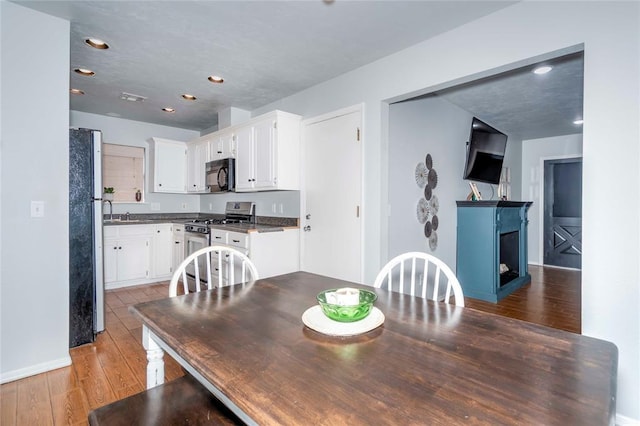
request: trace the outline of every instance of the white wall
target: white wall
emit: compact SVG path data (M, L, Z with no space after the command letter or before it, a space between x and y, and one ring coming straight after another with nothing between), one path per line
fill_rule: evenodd
M260 216L264 216L296 218L300 218L300 191L268 191L264 192L228 193L201 195L200 202L201 213L224 213L227 201L253 201L256 205L256 215Z
M1 167L0 190L2 198L0 232L1 256L0 281L0 381L4 382L70 364L69 352L68 229L68 158L69 22L4 1L0 4L1 16L1 84L2 88L1 131ZM44 218L30 218L31 200L44 201Z
M618 413L640 420L640 370L637 363L640 358L640 294L639 290L640 272L640 206L638 165L640 161L638 120L639 112L640 4L634 2L574 1L570 2L521 2L353 71L253 111L254 115L278 109L302 115L304 119L364 102L364 155L365 279L372 282L387 253L386 191L388 136L388 101L398 101L454 84L465 82L574 51L584 46L584 117L583 150L584 184L583 215L584 234L582 323L584 334L613 341L619 348ZM632 186L610 186L611 176L619 176ZM625 268L610 268L618 264L633 265ZM611 221L612 205L615 210L615 220Z
M70 111L70 126L101 130L103 135L103 143L144 147L146 156L145 173L149 172L149 138L158 137L187 142L200 136L200 132L171 127L107 116L75 111ZM191 213L200 211L200 196L192 194L164 194L150 192L150 180L147 173L145 180L146 190L144 202L138 203L113 203L113 213L120 213L173 213L186 212ZM158 210L151 210L152 203L160 205ZM182 208L182 203L186 203L186 208ZM108 213L107 207L104 213Z
M442 98L431 96L389 105L388 201L390 208L388 224L388 259L407 251L421 251L432 253L456 271L457 201L466 199L470 189L467 181L462 179L466 156L466 143L469 137L473 115ZM431 250L424 234L424 226L418 222L416 213L417 201L424 196L424 191L417 186L414 174L417 163L424 162L427 153L431 154L438 179L437 185L433 193L439 200L438 246L435 251ZM504 166L510 168L513 179L519 182L521 162L521 140L509 138ZM477 183L484 200L498 199L497 185ZM516 188L513 199L519 200L520 189Z
M582 157L582 134L561 136L523 141L522 154L522 192L528 201L534 201L529 211L528 240L528 253L529 263L543 265L543 256L542 252L543 242L543 201L542 197L543 181L543 163L544 159Z

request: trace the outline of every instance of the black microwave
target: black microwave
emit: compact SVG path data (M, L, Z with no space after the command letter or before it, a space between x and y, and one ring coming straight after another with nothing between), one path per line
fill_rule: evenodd
M231 158L222 159L216 160L206 163L205 174L205 183L209 189L209 191L213 193L222 192L230 192L235 190L235 159Z

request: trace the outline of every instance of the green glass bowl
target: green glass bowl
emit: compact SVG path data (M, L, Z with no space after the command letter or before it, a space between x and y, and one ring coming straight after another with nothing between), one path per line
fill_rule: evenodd
M326 293L334 292L338 289L330 289L320 292L317 296L317 300L324 314L331 319L340 322L354 322L362 319L369 315L378 296L374 292L367 290L359 289L359 303L356 305L340 305L328 303L326 299Z

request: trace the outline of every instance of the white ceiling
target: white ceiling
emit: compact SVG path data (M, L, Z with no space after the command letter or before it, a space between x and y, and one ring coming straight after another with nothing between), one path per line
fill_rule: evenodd
M387 55L511 5L513 1L340 1L303 0L297 1L49 1L12 0L18 4L69 20L71 24L70 86L84 91L86 95L71 95L70 108L75 110L195 130L208 129L217 125L217 113L231 107L252 110L374 61ZM525 81L513 73L485 81L482 86L468 85L459 91L440 94L503 131L531 135L533 129L556 129L563 114L574 114L577 103L582 110L582 58L565 71L547 75L547 80L557 79L552 89ZM83 43L87 37L101 38L111 46L109 50L96 50ZM148 98L143 103L136 103L120 100L123 91ZM92 77L82 77L71 71L78 67L91 69L97 73ZM225 78L224 84L212 84L206 78L214 73ZM192 102L181 99L183 92L195 95L198 99ZM160 111L164 107L173 107L177 112L170 114Z

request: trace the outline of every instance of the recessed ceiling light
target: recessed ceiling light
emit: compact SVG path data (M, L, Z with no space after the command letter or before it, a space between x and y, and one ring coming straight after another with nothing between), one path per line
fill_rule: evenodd
M77 68L73 71L81 75L86 76L94 76L95 74L96 73L91 70L82 68Z
M109 47L107 43L99 39L95 38L87 38L86 40L85 38L85 43L94 48L104 50L104 49L108 49Z
M219 76L212 75L208 77L208 80L213 83L223 83L224 79L223 78Z
M584 121L583 119L578 119L572 122L576 125L581 125L585 122Z
M551 66L541 66L536 68L532 71L536 74L540 74L539 75L548 73L549 72L553 69L552 68Z
M161 109L163 110L162 111L169 113L174 113L175 111L175 109L174 108L166 107Z
M188 94L184 94L180 95L186 100L193 101L197 99L194 95Z
M70 93L76 95L84 95L85 93L85 92L79 89L72 88L71 90L70 88Z

